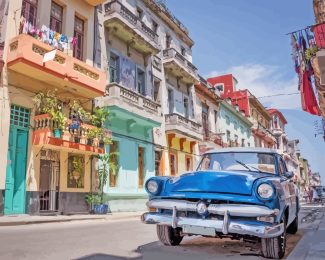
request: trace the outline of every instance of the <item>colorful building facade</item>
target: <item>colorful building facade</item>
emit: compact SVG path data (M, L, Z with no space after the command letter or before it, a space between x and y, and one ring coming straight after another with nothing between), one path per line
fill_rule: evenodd
M1 95L5 98L1 100L1 126L0 179L0 199L4 202L1 211L6 215L27 213L34 214L45 212L69 213L76 212L89 212L83 197L92 190L92 179L95 173L95 163L94 156L103 153L104 149L95 143L89 144L87 140L87 134L94 126L89 123L80 123L78 129L72 129L73 112L70 105L75 101L86 111L91 112L92 108L92 99L105 93L106 76L103 71L93 68L93 45L94 5L104 1L76 1L25 0L8 2L8 13L4 43ZM60 124L48 114L35 108L35 94L41 92L45 94L50 92L59 100L63 121L60 135L54 135L54 129ZM45 54L50 52L55 48L61 49L54 53L52 58L44 59ZM73 163L78 161L78 172Z
M220 102L222 101L220 97L220 92L211 86L204 78L200 77L200 84L195 85L195 89L197 98L197 109L201 115L201 119L200 123L202 126L203 136L203 140L199 144L200 155L201 154L209 150L216 149L222 147L221 137L218 132L217 125L219 124L218 119L218 115L220 111Z
M270 125L271 117L264 106L260 102L255 96L246 89L244 90L236 90L237 81L232 74L225 75L209 78L208 81L209 82L222 93L221 96L224 99L230 98L233 105L238 105L240 111L242 111L249 119L253 123L252 130L255 146L258 147L275 148L276 140L274 135L270 130Z
M252 124L244 114L237 109L239 108L233 106L230 99L227 99L220 103L220 111L218 117L217 131L220 133L222 140L222 147L254 147L254 138L251 131Z

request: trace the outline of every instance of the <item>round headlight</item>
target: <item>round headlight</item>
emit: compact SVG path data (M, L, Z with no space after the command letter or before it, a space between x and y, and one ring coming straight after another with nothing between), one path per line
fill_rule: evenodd
M148 180L147 186L147 190L151 193L156 193L158 189L158 183L154 180L150 180L149 182Z
M272 197L274 192L273 188L270 184L264 183L260 185L259 184L257 191L260 197L264 199L268 199Z
M197 210L198 214L202 215L206 215L207 213L207 205L203 202L199 202L197 205Z

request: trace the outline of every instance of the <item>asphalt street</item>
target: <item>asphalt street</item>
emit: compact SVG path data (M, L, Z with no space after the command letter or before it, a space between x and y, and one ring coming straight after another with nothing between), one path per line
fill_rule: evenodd
M8 260L15 259L78 259L82 260L105 259L111 260L128 259L154 259L152 260L166 259L170 260L177 259L181 260L208 259L262 259L259 254L259 245L257 244L226 239L222 239L206 238L198 236L185 238L179 247L165 247L157 241L155 226L142 224L138 218L131 218L122 220L102 220L80 221L64 223L57 223L4 227L0 227L0 259ZM287 249L287 254L291 251L302 236L305 231L312 228L315 223L322 215L311 207L301 210L301 228L297 235L289 235Z

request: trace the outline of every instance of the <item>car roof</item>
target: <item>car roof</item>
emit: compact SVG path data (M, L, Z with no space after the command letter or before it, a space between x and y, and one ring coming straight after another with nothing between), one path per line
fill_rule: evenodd
M252 147L232 147L228 148L223 148L212 150L210 150L204 153L205 154L217 153L232 152L253 152L262 153L266 153L275 154L273 153L279 154L279 152L277 150L268 148Z

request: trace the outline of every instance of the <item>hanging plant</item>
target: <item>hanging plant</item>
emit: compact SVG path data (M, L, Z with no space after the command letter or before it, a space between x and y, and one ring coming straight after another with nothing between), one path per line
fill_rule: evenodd
M315 56L318 50L318 49L317 45L315 45L309 48L305 51L306 59L306 60L310 61L308 60L312 60L310 59Z

